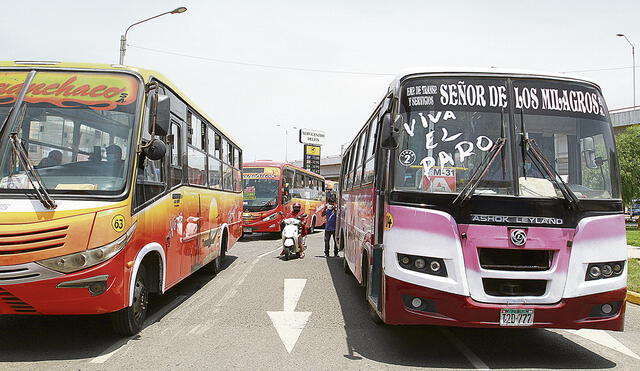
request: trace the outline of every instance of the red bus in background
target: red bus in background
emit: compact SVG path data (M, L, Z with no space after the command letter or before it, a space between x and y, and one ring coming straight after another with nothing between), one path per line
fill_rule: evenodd
M243 163L243 234L249 234L256 232L280 232L282 228L282 223L294 202L299 202L302 207L302 211L307 214L307 228L309 233L313 233L316 227L324 225L326 219L321 215L325 205L325 179L321 176L306 170L290 164L268 161Z

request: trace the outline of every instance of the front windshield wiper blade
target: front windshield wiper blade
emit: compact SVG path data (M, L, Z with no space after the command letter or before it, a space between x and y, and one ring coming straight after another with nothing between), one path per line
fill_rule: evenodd
M33 69L27 76L23 84L14 104L6 118L1 129L2 133L10 132L10 141L17 159L25 172L38 198L46 209L55 209L57 206L55 202L50 196L45 187L37 171L33 166L30 160L27 152L20 141L16 128L16 123L21 122L26 111L21 109L28 90L37 72Z
M571 208L580 208L580 202L578 198L548 160L533 138L532 140L526 131L523 108L521 110L521 143L523 154L523 163L524 177L526 178L525 154L535 163L538 168L544 171L549 179L555 183L562 193L564 198L568 201Z
M501 113L501 136L496 140L486 156L482 160L480 164L472 174L467 183L460 192L453 202L453 205L458 207L466 200L470 198L488 169L502 150L506 142L504 123L504 112Z
M33 166L25 150L18 137L18 134L14 132L11 135L10 139L13 146L13 150L21 165L25 170L25 171L34 191L41 202L47 209L55 209L57 206L54 200L50 196L37 171Z

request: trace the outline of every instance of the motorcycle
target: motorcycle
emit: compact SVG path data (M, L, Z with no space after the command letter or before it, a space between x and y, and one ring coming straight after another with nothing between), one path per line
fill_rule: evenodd
M301 233L301 228L303 228L302 221L297 218L288 218L283 221L284 226L282 230L282 244L284 253L283 260L288 260L295 256L295 257L299 257L300 253L300 249L298 245L298 239ZM302 243L305 244L304 237Z

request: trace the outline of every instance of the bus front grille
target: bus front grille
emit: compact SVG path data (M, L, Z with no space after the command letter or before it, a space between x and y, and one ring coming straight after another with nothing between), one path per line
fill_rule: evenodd
M16 314L36 314L37 312L33 307L12 294L8 291L0 287L0 306L4 306L8 307L10 311L12 311ZM1 309L0 312L4 312Z
M545 280L508 279L484 278L482 280L485 292L487 295L500 297L511 296L540 296L544 295L546 291L547 281Z
M58 227L29 231L25 231L9 233L4 233L0 234L0 255L8 255L45 250L53 248L63 247L67 236L68 225Z
M549 270L552 264L553 254L553 250L512 249L490 248L479 248L479 259L481 268L488 270L517 271L544 271Z

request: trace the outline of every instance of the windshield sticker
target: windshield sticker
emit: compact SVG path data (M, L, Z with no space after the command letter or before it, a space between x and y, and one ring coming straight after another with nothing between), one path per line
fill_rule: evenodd
M255 186L247 186L249 187L245 187L243 191L243 196L244 200L256 200L256 190Z
M422 176L422 186L423 190L431 192L455 192L456 188L456 169L451 167L445 168L430 168L428 176Z
M402 165L406 166L410 166L414 163L416 159L416 155L414 151L410 149L404 149L399 155L399 161Z
M47 103L62 107L87 106L95 110L112 110L120 106L132 104L136 99L138 87L137 81L134 77L122 74L53 72L39 71L28 89L24 101L31 103ZM0 73L0 104L11 104L15 101L27 76L26 72L5 71Z

